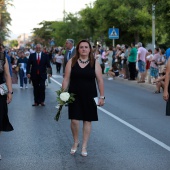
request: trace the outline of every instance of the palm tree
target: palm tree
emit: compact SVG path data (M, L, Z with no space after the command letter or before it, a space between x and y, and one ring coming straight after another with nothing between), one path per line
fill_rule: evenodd
M13 0L0 0L0 42L4 41L8 35L10 30L6 27L11 23L11 19L10 14L7 10L7 8L10 4L10 6L12 5L11 2Z

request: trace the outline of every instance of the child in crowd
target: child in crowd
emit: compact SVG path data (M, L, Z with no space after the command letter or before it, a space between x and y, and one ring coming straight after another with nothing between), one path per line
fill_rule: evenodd
M60 74L61 67L63 63L64 59L64 56L62 54L62 50L56 50L56 54L53 59L56 65L56 73L59 74Z
M117 64L113 64L109 71L108 70L108 75L111 76L107 79L109 80L113 80L113 77L115 77L119 76L119 71L116 65Z
M159 76L163 73L165 66L166 59L165 58L164 53L165 55L165 50L163 49L159 49L160 57L159 57L157 62L156 63L158 66L159 72Z
M19 67L19 71L20 83L20 88L22 89L24 84L25 84L25 88L28 88L27 83L27 78L26 74L27 70L26 71L28 60L25 56L24 51L19 51L18 54L20 57L17 62L17 66Z
M149 49L147 54L146 61L146 66L145 79L147 76L147 80L150 84L151 82L150 69L150 64L153 56L152 51L153 50Z
M164 67L163 71L161 76L154 81L156 84L156 91L153 93L157 94L160 93L161 86L164 91L164 89L165 75L166 71L166 67Z
M159 48L155 48L153 57L152 58L150 61L151 61L150 66L150 70L151 82L152 82L156 79L157 79L159 75L159 71L157 63L160 56L159 52Z

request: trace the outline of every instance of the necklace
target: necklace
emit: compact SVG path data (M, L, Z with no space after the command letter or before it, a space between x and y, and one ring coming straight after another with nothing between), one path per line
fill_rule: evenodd
M86 64L90 61L89 60L88 58L86 61L83 61L79 58L80 63L85 64Z

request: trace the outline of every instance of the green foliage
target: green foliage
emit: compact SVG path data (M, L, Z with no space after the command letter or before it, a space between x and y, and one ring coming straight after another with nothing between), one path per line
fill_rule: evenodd
M12 47L17 47L18 45L18 41L16 40L13 40L9 41L10 48L11 47L14 48Z
M49 42L52 38L52 32L55 30L51 28L53 27L52 26L54 22L55 21L43 21L40 23L38 24L42 27L38 28L34 28L33 31L33 35L34 33L33 39L32 39L35 44L38 43L40 43L46 46L50 45L49 44Z
M77 42L81 39L89 39L95 43L99 40L102 44L111 45L113 40L108 39L108 29L113 27L119 28L120 38L115 43L120 43L129 44L132 42L136 42L140 41L144 44L150 43L152 40L152 4L156 5L155 11L156 21L156 40L157 44L170 44L170 40L166 37L169 37L170 31L169 22L170 24L170 1L158 0L97 0L93 4L93 8L91 4L87 5L84 9L75 14L69 13L68 15L66 12L66 17L64 21L58 21L52 22L44 21L39 24L43 27L39 28L34 28L33 32L36 38L37 39L46 42L53 37L58 46L64 46L65 39L69 38L73 38ZM47 32L46 29L47 28L51 29L51 31Z
M10 6L12 6L12 0L0 0L0 41L2 41L7 40L5 39L9 36L9 32L10 30L8 29L8 25L10 25L11 21L10 13L7 11L7 7Z

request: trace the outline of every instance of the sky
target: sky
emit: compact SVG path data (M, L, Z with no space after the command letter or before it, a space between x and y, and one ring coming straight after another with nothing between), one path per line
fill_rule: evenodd
M46 21L50 21L61 20L63 17L63 11L65 6L65 10L67 13L72 12L70 13L75 13L86 7L85 3L86 4L90 5L89 4L94 2L94 0L13 0L13 3L14 7L8 7L8 10L11 16L12 22L11 21L11 26L8 27L11 31L10 38L8 39L15 39L20 35L24 33L28 34L30 35L32 31L33 28L37 28L39 23L45 20Z

